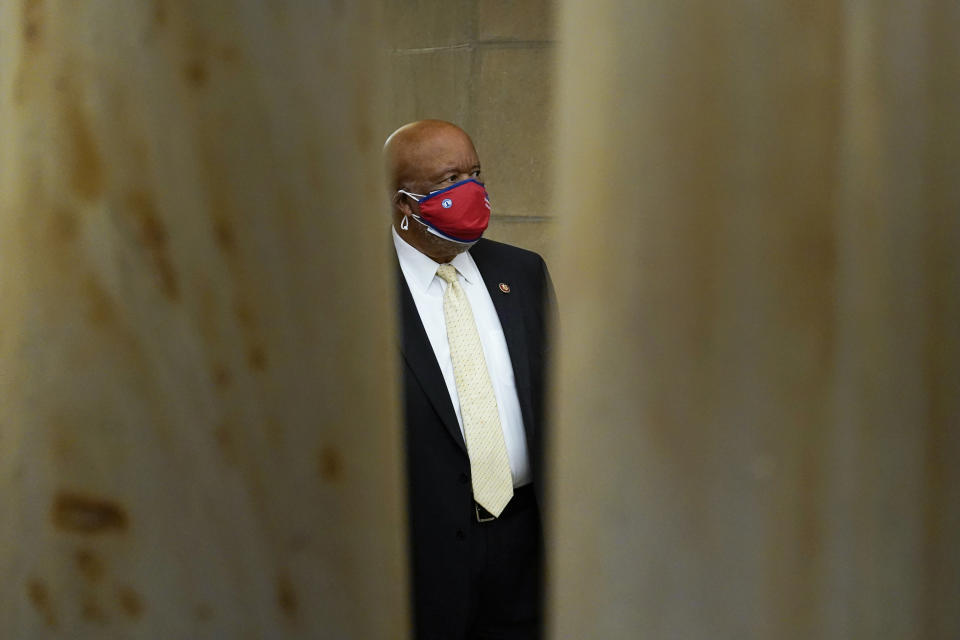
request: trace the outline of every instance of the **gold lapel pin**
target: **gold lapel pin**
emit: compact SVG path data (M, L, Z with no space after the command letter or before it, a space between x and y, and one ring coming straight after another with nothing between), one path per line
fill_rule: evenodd
M511 289L509 285L503 282L499 283L499 288L501 292L506 294L510 293Z

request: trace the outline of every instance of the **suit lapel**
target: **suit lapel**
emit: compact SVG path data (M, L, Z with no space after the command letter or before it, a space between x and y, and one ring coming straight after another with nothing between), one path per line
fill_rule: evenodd
M529 359L525 335L526 331L524 320L523 305L532 303L523 297L526 292L520 291L505 293L500 289L501 282L510 285L511 279L507 265L494 261L486 260L487 256L484 251L471 251L472 255L495 307L503 330L509 353L526 434L529 441L535 427L531 402Z
M398 267L397 272L402 320L401 350L405 360L448 431L465 453L466 448L444 379L432 347L427 336L402 271Z

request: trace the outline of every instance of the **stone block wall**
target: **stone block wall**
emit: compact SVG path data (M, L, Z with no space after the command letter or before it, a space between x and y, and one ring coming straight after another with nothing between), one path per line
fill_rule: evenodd
M471 134L478 149L493 207L493 216L487 237L535 250L549 259L553 216L550 209L552 160L550 151L553 60L553 2L549 0L460 0L456 2L389 0L386 18L390 55L389 105L383 138L403 123L427 117L453 121Z

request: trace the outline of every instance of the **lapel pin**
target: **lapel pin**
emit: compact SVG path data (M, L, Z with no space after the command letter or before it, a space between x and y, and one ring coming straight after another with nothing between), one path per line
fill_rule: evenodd
M499 288L502 293L506 294L510 293L511 289L509 285L503 282L499 283Z

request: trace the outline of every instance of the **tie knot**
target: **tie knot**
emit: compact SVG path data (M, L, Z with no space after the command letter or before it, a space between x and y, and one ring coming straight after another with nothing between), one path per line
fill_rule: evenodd
M437 275L447 282L449 284L456 282L457 276L456 268L450 264L442 264L438 266Z

